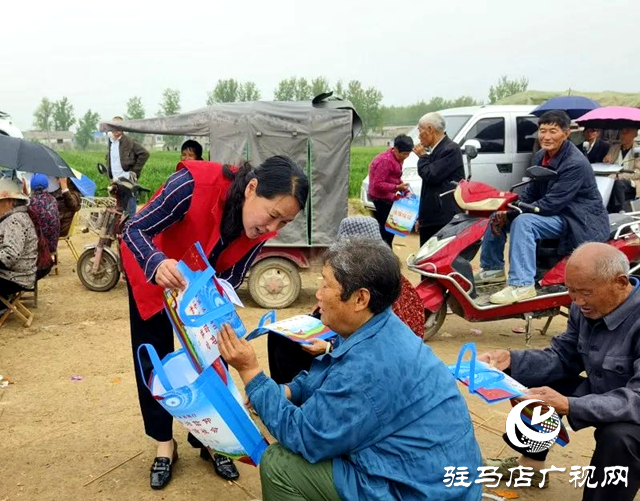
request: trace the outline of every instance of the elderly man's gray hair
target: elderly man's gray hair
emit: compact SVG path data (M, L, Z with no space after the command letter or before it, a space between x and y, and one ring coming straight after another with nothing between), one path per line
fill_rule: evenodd
M422 116L419 120L418 125L424 128L429 125L433 126L437 131L444 132L446 127L446 123L443 117L438 113L434 112L430 112Z
M370 295L369 304L369 310L374 314L379 314L394 303L400 294L401 284L400 264L398 258L382 240L374 240L370 238L354 237L338 241L330 247L324 257L324 261L332 270L337 281L342 289L341 300L346 302L358 289L367 289Z
M607 252L601 252L593 258L593 264L595 275L595 279L605 282L612 281L621 275L628 276L630 271L630 264L626 255L622 252L614 247L602 244L602 248ZM599 245L601 244L584 243L574 251L574 255L586 246Z

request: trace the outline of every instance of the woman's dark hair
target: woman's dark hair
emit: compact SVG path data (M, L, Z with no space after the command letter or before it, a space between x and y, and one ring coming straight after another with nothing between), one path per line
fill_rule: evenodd
M187 140L182 144L181 148L181 152L187 150L192 150L195 154L197 160L202 160L203 147L200 143L194 140Z
M243 229L242 210L244 203L245 190L249 182L255 178L258 182L256 192L258 196L270 199L280 195L292 195L299 204L300 210L304 210L308 196L309 182L305 173L293 160L285 156L274 156L265 160L262 164L255 168L247 161L238 169L229 165L223 165L223 176L234 181L228 191L224 209L221 232L224 240L228 242L239 236Z
M396 301L400 294L401 288L401 277L400 264L398 258L382 240L374 240L365 237L355 238L340 241L332 245L325 254L324 261L332 270L336 279L342 288L341 300L346 302L358 289L366 289L370 292L369 310L375 315L382 312Z

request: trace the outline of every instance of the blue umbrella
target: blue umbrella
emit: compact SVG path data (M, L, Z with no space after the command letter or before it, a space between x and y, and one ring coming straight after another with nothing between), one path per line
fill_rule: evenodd
M550 99L533 110L532 114L539 117L547 111L557 110L561 110L566 112L573 121L590 111L600 107L600 104L593 100L582 96L561 96Z
M73 173L75 174L75 178L71 177L70 180L73 183L83 196L88 197L94 197L96 190L96 183L92 179L78 171L72 168Z

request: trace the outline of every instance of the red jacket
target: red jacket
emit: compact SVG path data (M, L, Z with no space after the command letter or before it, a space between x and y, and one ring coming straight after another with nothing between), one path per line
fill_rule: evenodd
M384 201L393 202L394 200L398 185L401 184L402 164L396 159L392 147L387 150L377 155L371 163L369 171L369 183L368 194L371 199Z
M220 236L220 228L227 194L232 181L223 177L222 164L202 161L186 161L178 164L176 170L187 168L194 179L194 190L190 205L185 217L153 238L154 245L170 259L179 260L194 243L200 242L206 255L210 255ZM148 319L163 309L163 289L159 286L147 281L142 269L125 242L121 242L120 246L122 263L138 309L143 320ZM222 272L230 268L259 243L275 236L276 232L267 234L255 239L248 239L243 231L240 236L231 242L220 255L217 261L217 273ZM163 189L161 187L154 197Z

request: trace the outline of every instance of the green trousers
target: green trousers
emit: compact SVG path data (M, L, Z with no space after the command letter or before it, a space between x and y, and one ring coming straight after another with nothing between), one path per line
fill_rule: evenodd
M263 501L341 501L333 484L332 461L326 460L312 465L302 457L287 450L279 444L273 444L265 451L260 464L260 472Z

